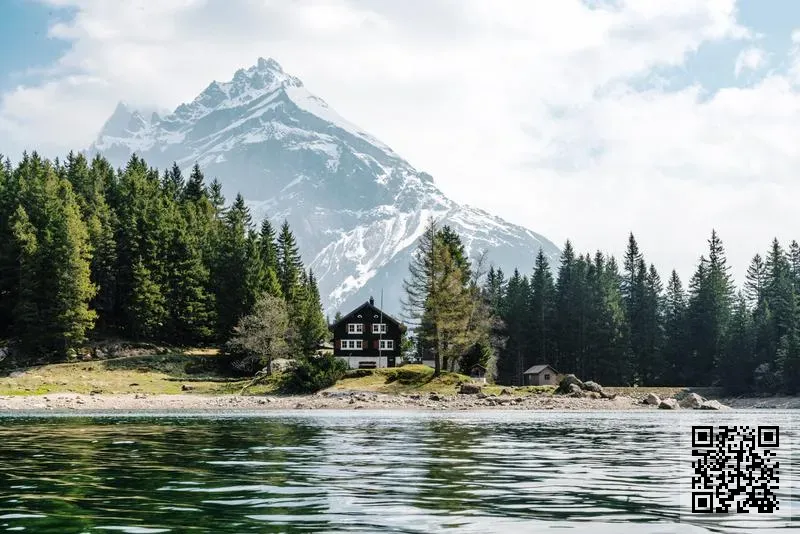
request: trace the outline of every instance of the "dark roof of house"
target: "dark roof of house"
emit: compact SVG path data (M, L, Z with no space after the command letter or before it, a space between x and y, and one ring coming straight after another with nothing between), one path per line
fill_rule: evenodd
M548 368L557 374L557 371L551 366L547 364L541 364L539 365L535 365L528 369L522 374L538 374Z
M382 311L369 301L367 301L331 325L332 328L345 321L350 319L360 311L361 311L363 315L363 310L370 308L373 310L373 315L378 314L378 315L382 314L383 320L394 323L399 326L403 323L390 315Z

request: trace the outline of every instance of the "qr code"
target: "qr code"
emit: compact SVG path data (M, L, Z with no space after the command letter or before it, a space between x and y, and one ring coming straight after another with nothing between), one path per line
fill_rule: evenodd
M692 513L750 513L752 509L760 513L772 513L780 508L776 493L779 488L779 462L775 451L779 446L779 426L692 426L692 465L693 469L692 484Z

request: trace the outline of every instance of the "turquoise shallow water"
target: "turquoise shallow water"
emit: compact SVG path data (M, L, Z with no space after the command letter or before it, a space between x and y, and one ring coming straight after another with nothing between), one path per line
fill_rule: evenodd
M0 415L0 532L68 533L95 532L159 533L320 532L545 532L602 534L736 532L800 532L800 472L795 458L800 450L793 412L767 411L713 413L685 412L482 412L436 413L424 412L314 411L220 417L197 415L58 417ZM691 424L780 425L780 510L774 514L699 515L680 510L690 499L691 451L689 439Z

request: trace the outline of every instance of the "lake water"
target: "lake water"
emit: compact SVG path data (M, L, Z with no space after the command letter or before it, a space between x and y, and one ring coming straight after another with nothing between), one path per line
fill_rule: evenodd
M96 532L154 533L327 532L538 532L606 534L734 532L800 532L798 441L793 412L767 411L712 413L663 411L566 413L540 412L296 412L228 416L0 416L0 532L69 533ZM773 514L692 514L680 508L691 496L691 424L780 425L780 510Z

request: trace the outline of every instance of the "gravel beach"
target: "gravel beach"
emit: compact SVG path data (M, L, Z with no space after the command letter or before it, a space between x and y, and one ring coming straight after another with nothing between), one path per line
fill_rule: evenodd
M526 396L506 395L493 396L459 395L448 396L433 394L393 395L368 392L323 392L315 395L281 396L199 395L195 394L171 395L125 394L120 395L59 393L34 396L0 396L0 412L63 411L177 412L184 411L204 411L221 412L302 409L407 409L430 410L477 410L492 409L515 410L571 410L575 411L608 410L657 409L640 403L639 399L623 396L612 399L574 398L563 396L537 395Z

